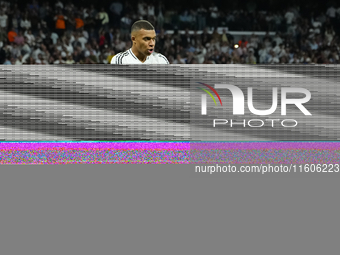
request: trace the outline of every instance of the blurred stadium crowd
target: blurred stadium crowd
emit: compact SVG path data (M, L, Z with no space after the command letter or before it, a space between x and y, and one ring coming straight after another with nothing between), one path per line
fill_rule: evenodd
M323 9L316 8L306 12L301 10L299 6L293 5L288 8L274 11L268 9L258 10L254 2L246 2L243 9L222 7L212 1L205 5L199 4L190 8L167 8L163 2L141 0L135 3L124 2L119 0L114 0L106 7L97 8L92 4L82 6L82 2L60 1L53 2L32 0L29 4L23 6L15 1L0 1L0 63L8 65L35 64L107 64L116 53L127 50L131 47L129 32L134 21L141 19L147 19L155 26L157 34L156 51L165 55L170 63L177 64L258 64L299 63L336 64L340 63L339 57L340 45L339 35L340 23L340 4L323 5ZM227 31L249 31L254 32L237 39ZM267 31L264 36L257 36L255 31ZM273 31L276 35L270 35L269 31ZM219 30L216 27L227 28Z

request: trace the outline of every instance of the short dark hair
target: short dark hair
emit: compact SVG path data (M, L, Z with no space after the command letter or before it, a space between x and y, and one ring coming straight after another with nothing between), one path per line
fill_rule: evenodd
M138 31L142 29L149 30L154 30L154 29L153 25L149 22L145 20L141 20L137 21L133 24L131 28L131 32L136 31Z

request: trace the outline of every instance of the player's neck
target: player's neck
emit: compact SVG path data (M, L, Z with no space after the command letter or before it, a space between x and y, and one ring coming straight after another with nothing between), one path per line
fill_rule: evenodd
M143 63L145 62L147 57L142 55L133 47L132 46L131 50L134 55Z

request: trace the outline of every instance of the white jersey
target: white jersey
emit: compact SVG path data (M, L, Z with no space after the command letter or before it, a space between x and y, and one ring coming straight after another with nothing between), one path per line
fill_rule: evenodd
M149 57L148 55L145 61L146 62L141 62L133 53L131 49L127 50L127 51L119 53L112 58L110 63L113 64L123 64L121 65L128 64L169 64L169 62L165 56L159 53L153 52Z

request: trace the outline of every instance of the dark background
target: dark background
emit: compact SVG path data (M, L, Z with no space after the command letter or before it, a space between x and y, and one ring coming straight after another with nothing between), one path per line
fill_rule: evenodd
M335 1L305 0L259 0L245 1L215 0L216 5L220 8L226 9L230 8L231 9L246 9L246 5L251 2L256 4L256 10L280 10L285 9L291 6L296 5L300 6L302 11L308 13L308 11L316 8L322 10L329 6L333 3L335 7L336 6L340 5ZM180 0L165 0L163 2L166 8L167 9L171 9L180 10L184 8L197 8L201 3L206 7L210 6L211 1L203 0L188 0L184 1ZM95 1L89 0L82 0L80 1L71 1L77 6L89 6L92 4L97 8L104 7L108 8L114 0ZM33 1L16 0L10 2L17 2L20 6L24 6ZM130 0L129 3L135 3L137 7L138 0ZM152 0L150 1L157 5L159 1L155 1ZM62 1L65 5L68 1ZM38 1L40 4L45 1ZM120 1L124 4L126 1ZM146 2L151 2L147 0Z

